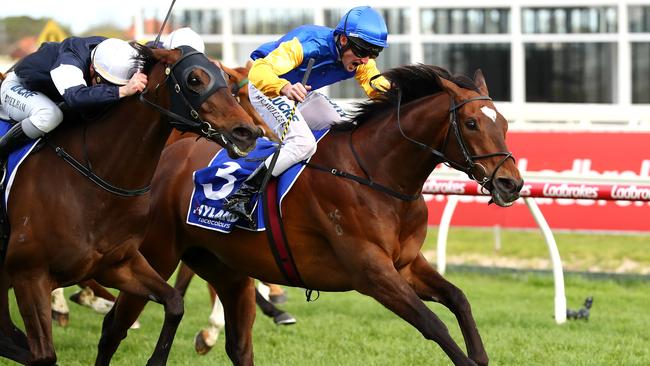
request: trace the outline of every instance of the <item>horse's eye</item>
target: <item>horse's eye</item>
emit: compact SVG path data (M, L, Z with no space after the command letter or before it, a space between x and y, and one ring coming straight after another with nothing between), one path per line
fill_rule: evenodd
M465 123L466 127L471 130L477 130L478 128L478 124L476 120L474 119L468 119Z
M201 85L201 81L200 78L193 74L190 74L187 81L189 86L197 86Z

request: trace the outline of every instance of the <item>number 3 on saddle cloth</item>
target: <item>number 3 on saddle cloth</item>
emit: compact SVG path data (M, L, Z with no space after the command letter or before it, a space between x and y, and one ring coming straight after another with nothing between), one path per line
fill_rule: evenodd
M190 200L186 222L189 224L224 233L230 233L234 227L238 227L249 230L248 224L223 209L223 199L237 190L246 178L269 156L275 152L278 144L259 137L255 149L247 157L234 160L229 158L223 149L218 152L206 168L194 172L193 178L194 184L194 189ZM286 170L278 179L277 190L278 206L281 206L282 200L305 167L301 162ZM258 195L252 216L257 222L257 231L265 230L262 208L261 195ZM329 130L323 130L313 131L316 141L320 140Z

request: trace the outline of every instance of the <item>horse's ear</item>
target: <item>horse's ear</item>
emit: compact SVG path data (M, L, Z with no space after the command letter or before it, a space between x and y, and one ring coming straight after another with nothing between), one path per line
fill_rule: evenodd
M181 51L178 49L174 49L170 50L159 48L152 48L151 50L154 58L158 61L162 61L166 64L173 64L180 56Z
M253 64L254 63L250 60L248 60L245 66L246 69L250 70Z
M489 93L485 79L481 69L477 69L474 75L474 82L481 92L481 95L486 95L488 97Z
M461 95L462 92L460 87L453 82L438 75L437 74L438 83L440 87L446 91L450 92L454 95Z

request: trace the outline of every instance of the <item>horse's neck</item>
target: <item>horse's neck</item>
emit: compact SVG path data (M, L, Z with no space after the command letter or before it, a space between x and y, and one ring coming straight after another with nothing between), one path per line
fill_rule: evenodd
M150 182L166 140L169 136L171 129L163 120L159 113L137 100L137 95L121 101L100 120L87 122L86 145L89 157L97 174L116 185L123 185L129 188L138 188L146 185Z
M420 191L424 183L440 160L428 150L421 147L405 138L400 131L397 122L397 109L378 123L369 123L363 127L369 130L366 134L359 134L364 141L359 141L354 145L359 147L359 155L365 164L372 179L405 194L415 194ZM403 106L400 111L400 124L405 135L414 140L437 149L442 145L446 132L448 112L448 96L444 93L440 93Z

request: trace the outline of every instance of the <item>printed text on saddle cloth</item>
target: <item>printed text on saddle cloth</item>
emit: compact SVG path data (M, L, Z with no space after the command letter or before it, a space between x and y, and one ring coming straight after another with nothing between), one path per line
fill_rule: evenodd
M194 172L194 190L190 199L186 221L189 224L216 231L228 233L236 226L247 228L245 222L240 225L236 217L223 209L223 199L237 190L242 183L257 167L263 161L275 151L277 144L260 137L257 142L256 148L247 157L234 160L230 159L222 150L218 152L210 163L208 167ZM278 196L280 203L304 168L304 164L295 164L278 178ZM263 219L258 197L258 203L253 213L253 217L257 219L258 225L258 231L264 230ZM327 134L328 130L313 131L315 139L318 141Z

